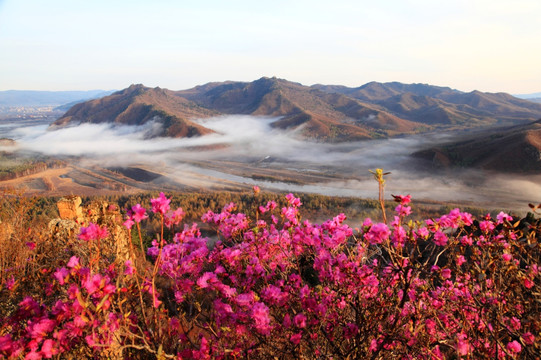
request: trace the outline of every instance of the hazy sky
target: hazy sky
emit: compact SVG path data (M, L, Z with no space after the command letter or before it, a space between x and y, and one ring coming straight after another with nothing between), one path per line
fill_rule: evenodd
M264 76L274 76L308 85L317 83L359 86L371 81L395 81L449 86L461 90L502 91L515 94L541 92L541 0L332 0L276 0L272 1L240 0L0 0L0 89L55 90L122 89L135 82L178 90L209 82L230 80L251 81Z

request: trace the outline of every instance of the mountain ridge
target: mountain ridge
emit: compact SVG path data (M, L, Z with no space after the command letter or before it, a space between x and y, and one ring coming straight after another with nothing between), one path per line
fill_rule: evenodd
M423 132L439 129L462 129L487 126L506 126L529 123L541 117L541 104L516 98L506 93L484 93L477 91L466 93L446 87L423 84L381 83L371 82L356 88L350 88L338 85L317 85L307 86L283 79L263 77L251 82L228 81L207 83L190 89L177 91L134 85L105 97L75 105L52 125L61 126L83 122L111 122L119 124L142 124L154 119L160 119L165 129L159 136L202 136L213 131L195 123L196 119L228 114L281 117L271 125L286 130L299 130L306 137L320 141L335 142L389 137L407 133Z

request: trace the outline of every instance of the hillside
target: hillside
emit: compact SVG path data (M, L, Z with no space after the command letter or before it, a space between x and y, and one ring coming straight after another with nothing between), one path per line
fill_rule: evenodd
M111 123L127 125L141 125L151 121L157 121L162 123L162 132L153 135L175 137L185 137L198 136L211 133L213 131L193 122L189 119L207 117L217 115L214 111L200 107L182 97L176 96L174 92L165 89L145 87L141 85L133 85L128 88L105 97L81 103L75 105L51 125L53 128L81 123Z
M372 82L357 88L338 86L315 85L311 87L281 79L264 77L252 82L224 82L210 83L185 90L177 91L133 85L126 89L103 98L75 105L62 117L55 122L54 127L85 122L95 123L110 122L135 125L158 119L164 124L164 130L159 136L179 137L204 135L212 131L194 123L194 119L225 114L241 114L259 116L280 117L271 125L277 128L300 131L303 136L321 141L335 142L387 137L408 133L424 132L439 129L463 129L475 127L498 126L530 123L541 116L541 104L516 98L502 93L495 94L478 92L464 93L450 88L419 84L383 83Z
M397 117L426 124L459 125L463 127L498 125L510 125L530 122L536 120L541 115L541 105L534 102L514 97L505 93L485 93L478 91L466 93L446 87L442 87L424 84L404 84L396 82L384 83L372 82L357 88L350 88L342 86L335 86L315 85L311 87L330 93L340 93L356 99L381 106Z
M418 152L414 155L429 160L435 167L447 167L452 166L480 168L506 172L541 173L541 119L530 124L511 127L497 131L490 132L483 136L471 138L463 141L448 144Z
M303 135L312 138L330 141L343 141L374 138L378 137L377 130L384 129L378 136L386 136L405 131L412 131L421 125L412 123L402 124L400 119L395 118L381 109L340 94L330 94L295 83L280 79L272 78L262 78L253 82L247 83L237 82L213 83L176 93L204 107L211 108L226 114L245 114L265 116L278 116L282 118L274 123L274 127L285 129L294 129L302 126ZM377 118L382 122L371 121Z

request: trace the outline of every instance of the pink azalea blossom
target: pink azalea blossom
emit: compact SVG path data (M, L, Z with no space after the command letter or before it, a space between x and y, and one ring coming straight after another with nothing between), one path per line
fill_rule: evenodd
M290 336L290 340L293 344L298 345L300 342L302 338L302 333L297 333Z
M448 238L442 231L438 230L435 234L434 232L434 243L439 246L444 246L447 244L448 240Z
M302 205L302 203L299 198L296 198L292 193L288 193L290 194L286 195L286 199L287 199L289 204L294 207L298 207Z
M166 198L163 192L160 192L159 196L160 197L151 199L151 206L152 206L151 210L155 213L159 213L164 215L168 212L170 208L169 204L171 200Z
M76 256L72 256L68 262L67 265L68 268L74 268L79 266L79 258Z
M509 342L506 347L511 353L515 353L516 354L522 351L522 347L518 341L514 340L514 341Z
M270 333L271 326L270 325L269 309L264 303L258 302L253 305L251 313L253 319L255 323L256 330L260 333L266 335Z
M411 207L409 206L405 206L401 204L395 208L396 214L397 212L399 216L403 217L407 216L411 214Z
M132 218L128 218L123 224L129 231L135 223Z
M392 195L394 199L394 201L398 202L402 205L405 205L411 202L411 195L407 194L409 195L403 196L405 195Z
M137 204L131 208L131 217L136 223L140 223L140 222L145 219L149 217L146 213L146 209L139 204Z
M449 269L443 269L441 272L442 277L445 279L450 279L451 277L451 270Z
M178 207L175 211L168 211L165 218L165 225L169 228L174 225L178 225L182 220L185 214L185 213L182 208Z
M495 227L493 222L488 220L484 221L481 221L479 224L480 229L484 232L489 232L493 230L494 230Z
M523 338L526 345L533 345L535 341L535 337L531 332L527 332L523 334L522 333L522 338Z
M306 327L306 321L307 319L305 315L301 313L299 314L298 314L294 317L293 322L297 328L302 328Z
M371 245L377 244L381 244L383 242L388 239L391 233L389 229L386 224L382 223L378 223L373 225L365 235L365 239L368 240Z
M127 275L132 275L134 274L136 270L132 263L133 262L129 259L127 260L126 260L124 264L125 266L124 274Z
M506 213L502 211L495 217L497 218L497 222L498 224L502 224L503 222L507 221L509 222L513 220L513 217L510 216Z
M96 240L103 239L107 238L109 234L106 227L101 227L93 223L90 223L88 227L82 227L80 228L79 239L86 241Z
M457 350L459 355L464 356L469 355L467 354L471 351L471 347L467 339L466 335L462 334L458 334Z
M524 285L526 288L530 289L535 285L533 281L527 277L525 277L523 281Z
M64 285L65 281L69 274L69 271L65 268L63 267L59 269L53 274L58 281L60 285Z

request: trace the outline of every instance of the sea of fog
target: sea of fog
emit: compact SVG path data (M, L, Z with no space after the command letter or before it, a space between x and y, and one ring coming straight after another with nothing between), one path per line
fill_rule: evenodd
M180 179L188 174L198 174L230 182L250 185L257 184L265 189L298 192L309 192L330 195L372 198L377 197L377 185L368 170L379 168L392 172L387 179L386 194L411 194L414 199L459 202L470 206L491 207L526 212L528 203L541 202L541 177L501 174L477 170L435 170L410 155L415 151L451 140L452 134L425 134L390 139L331 144L303 140L300 136L301 129L292 132L275 129L269 125L277 118L246 116L222 116L199 121L206 127L212 129L217 133L202 137L177 139L152 137L161 130L158 122L148 123L143 126L121 126L109 124L84 124L49 131L47 123L0 123L0 136L17 140L17 151L37 153L62 157L78 157L78 161L109 167L146 166ZM221 161L235 162L247 164L270 163L277 167L300 172L340 174L340 179L316 184L302 185L279 182L257 181L225 171L193 164Z

